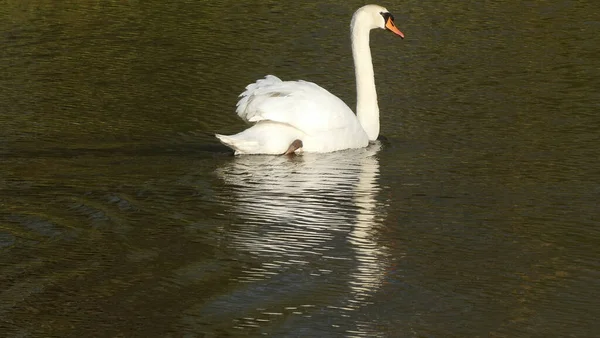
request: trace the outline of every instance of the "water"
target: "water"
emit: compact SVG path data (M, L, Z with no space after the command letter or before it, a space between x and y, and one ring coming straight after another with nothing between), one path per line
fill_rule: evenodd
M598 66L600 9L593 1L501 3L385 3L408 39L402 40L381 31L371 33L384 140L365 149L290 158L261 156L234 157L212 137L213 132L232 133L245 127L234 114L235 100L246 84L272 72L284 79L306 79L320 84L354 106L354 83L348 33L350 14L363 3L319 4L262 2L206 4L189 0L173 3L5 1L0 10L0 126L0 332L7 336L261 336L590 336L599 335L600 221L598 215L600 192L599 152L600 70Z

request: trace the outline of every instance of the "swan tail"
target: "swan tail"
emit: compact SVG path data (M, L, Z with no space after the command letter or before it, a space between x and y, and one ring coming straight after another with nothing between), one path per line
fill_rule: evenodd
M283 154L288 151L290 146L295 140L302 141L303 133L297 129L291 126L271 121L261 121L249 128L235 135L227 135L215 134L216 137L225 145L233 149L236 155L245 154ZM301 148L302 146L297 147L297 149Z
M234 154L237 155L249 153L252 153L254 149L258 147L258 142L237 137L234 135L229 136L220 134L215 134L215 136L220 142L234 150Z

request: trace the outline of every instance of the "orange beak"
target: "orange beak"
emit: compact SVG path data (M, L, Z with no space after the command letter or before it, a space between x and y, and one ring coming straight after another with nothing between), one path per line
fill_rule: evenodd
M390 30L390 31L404 39L404 35L395 25L391 17L389 17L385 25L386 29Z

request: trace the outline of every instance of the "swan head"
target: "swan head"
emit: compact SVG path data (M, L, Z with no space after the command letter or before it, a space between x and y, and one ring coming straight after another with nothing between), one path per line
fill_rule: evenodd
M366 27L368 30L378 28L388 30L404 39L404 35L395 25L393 15L384 7L376 5L365 5L356 11L353 17L351 25L353 29L358 26Z

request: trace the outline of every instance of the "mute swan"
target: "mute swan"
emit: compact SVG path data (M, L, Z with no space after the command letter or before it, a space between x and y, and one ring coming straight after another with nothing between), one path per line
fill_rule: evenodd
M358 9L353 15L351 25L351 37L357 89L357 115L352 111L342 100L316 84L302 80L296 81L282 81L273 75L269 75L247 86L237 105L236 113L244 120L255 125L237 134L228 136L218 134L214 135L224 144L235 150L235 154L289 154L302 151L309 152L331 152L344 149L365 147L379 136L379 113L369 41L370 30L377 28L386 29L403 38L404 34L394 25L394 17L383 7L375 5L367 5Z

